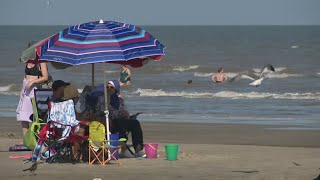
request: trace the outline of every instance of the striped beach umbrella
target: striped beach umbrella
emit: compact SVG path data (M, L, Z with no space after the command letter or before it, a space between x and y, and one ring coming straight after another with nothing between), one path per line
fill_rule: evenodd
M160 60L164 55L164 51L165 47L155 38L142 28L134 25L112 21L101 21L92 22L71 26L55 34L50 37L35 44L24 51L21 57L21 62L34 61L46 61L60 63L68 65L75 65L101 63L103 62L112 63L116 63L130 65L134 67L138 67L142 66L145 60Z
M20 61L25 62L32 62L36 63L42 61L51 62L54 67L59 68L65 68L69 66L86 64L105 63L113 63L129 65L133 67L141 67L149 60L159 61L165 55L164 52L165 47L155 38L143 29L134 25L112 21L101 21L91 22L72 26L61 31L41 41L32 45L22 53ZM109 141L109 131L108 110L106 109L107 138ZM94 66L92 66L92 83L94 86ZM105 97L107 92L105 87ZM59 65L65 65L62 67ZM104 81L106 82L106 77Z

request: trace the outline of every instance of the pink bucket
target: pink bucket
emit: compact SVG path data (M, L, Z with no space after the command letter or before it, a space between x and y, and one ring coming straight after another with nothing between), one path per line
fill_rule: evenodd
M149 158L157 158L157 152L158 144L156 143L147 143L143 146L145 147L146 157Z

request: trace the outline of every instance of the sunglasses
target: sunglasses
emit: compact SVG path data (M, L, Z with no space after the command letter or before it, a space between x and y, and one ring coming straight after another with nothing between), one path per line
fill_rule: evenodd
M108 89L114 89L114 87L112 86L107 86Z

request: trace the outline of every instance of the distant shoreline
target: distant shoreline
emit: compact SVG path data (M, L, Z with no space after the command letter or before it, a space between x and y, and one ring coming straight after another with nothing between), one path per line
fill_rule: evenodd
M297 25L276 25L278 24L270 25L204 25L198 24L200 25L138 25L136 26L145 27L177 27L175 26L182 27L201 27L205 26L210 27L247 27L296 27L309 26L313 26L317 27L320 26L320 24L315 24ZM51 27L57 27L55 26L67 27L72 26L72 24L66 25L38 25L34 24L32 25L27 25L9 24L0 24L0 26L15 26L13 27L20 26L35 26L40 27L38 26Z

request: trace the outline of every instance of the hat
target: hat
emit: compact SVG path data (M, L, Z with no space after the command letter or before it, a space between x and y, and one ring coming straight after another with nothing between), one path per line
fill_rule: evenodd
M115 87L115 85L113 81L109 81L108 84L113 85L111 86Z
M64 90L64 97L61 99L68 100L74 98L79 97L80 94L79 93L77 88L73 85L68 85Z
M52 90L54 91L61 87L70 85L70 83L67 83L61 80L57 80L53 82L52 86Z

